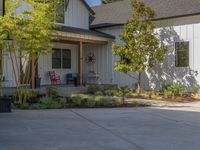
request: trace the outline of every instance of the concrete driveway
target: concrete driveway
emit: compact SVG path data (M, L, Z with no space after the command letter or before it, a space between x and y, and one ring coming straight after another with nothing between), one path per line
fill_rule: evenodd
M130 108L108 109L82 109L60 110L27 111L15 111L9 114L0 114L0 150L200 150L200 112L195 111L189 112L185 106L182 110L171 110L159 108Z

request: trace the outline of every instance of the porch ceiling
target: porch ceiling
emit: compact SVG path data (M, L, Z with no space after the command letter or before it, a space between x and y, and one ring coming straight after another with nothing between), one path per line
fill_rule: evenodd
M109 42L114 40L115 38L114 36L107 34L99 32L88 30L76 28L70 27L62 27L56 30L59 31L53 35L55 37L59 39L57 40L65 40L69 41L78 42L82 41L83 43L100 44L107 44Z

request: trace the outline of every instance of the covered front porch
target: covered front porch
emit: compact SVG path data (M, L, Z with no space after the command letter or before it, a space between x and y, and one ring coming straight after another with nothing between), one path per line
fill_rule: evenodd
M67 81L71 77L77 80L78 85L82 86L93 83L94 84L112 84L112 50L111 45L114 38L113 36L98 32L83 29L79 29L70 27L62 27L57 34L53 35L56 39L53 42L53 48L52 53L45 55L40 56L38 61L37 76L41 78L41 86L52 85L51 77L49 75L50 72L54 72L56 76L61 80L53 84L60 85L67 85L71 86L76 82L72 80Z

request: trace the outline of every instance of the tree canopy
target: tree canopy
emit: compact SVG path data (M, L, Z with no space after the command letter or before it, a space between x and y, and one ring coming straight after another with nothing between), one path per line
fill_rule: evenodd
M146 69L154 67L156 63L163 60L165 55L166 50L163 45L162 45L158 36L155 32L155 25L153 21L152 21L155 15L155 14L154 10L147 6L143 3L136 0L131 0L131 4L133 12L131 17L130 19L124 27L124 31L123 32L120 36L120 40L122 41L122 45L113 44L113 54L117 56L121 56L121 59L116 62L115 64L115 68L116 70L124 73L133 72L137 72L138 74L138 88L141 93L141 73Z

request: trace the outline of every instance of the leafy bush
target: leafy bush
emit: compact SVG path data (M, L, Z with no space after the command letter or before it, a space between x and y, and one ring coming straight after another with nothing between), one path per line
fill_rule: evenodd
M31 101L32 99L36 99L38 97L39 93L40 92L34 91L28 91L24 89L20 89L16 90L16 91L14 95L15 99L21 104L26 104L26 103Z
M98 91L93 95L98 96L103 96L104 95L102 91Z
M69 102L71 104L75 106L77 106L81 105L82 100L81 96L77 95L75 96L70 97Z
M115 86L108 86L104 88L103 87L103 91L102 89L104 95L107 96L115 96L117 94L118 90L119 89Z
M88 107L95 107L96 103L95 99L93 98L89 98L85 100L85 105Z
M90 94L94 94L99 91L101 91L101 88L97 85L90 85L88 88L88 93Z
M102 107L111 106L119 106L120 104L119 100L114 98L107 97L104 97L100 98L97 102L97 106L104 106Z
M194 94L195 94L199 93L200 89L200 85L199 84L196 84L192 85L192 88L191 93Z
M131 89L127 86L123 86L125 87L120 87L118 92L118 96L122 97L122 103L125 104L125 99L127 95L131 92Z
M57 98L59 97L59 92L58 88L53 86L50 86L46 88L47 95L48 97Z
M41 97L40 103L34 104L30 107L33 109L57 109L64 108L64 105L61 103L54 100L53 99L52 97L47 96L42 98Z
M169 85L168 88L167 86L165 90L164 88L164 96L167 97L180 96L184 96L186 92L185 91L182 84L178 83L178 84Z

